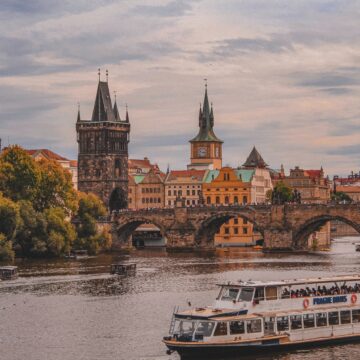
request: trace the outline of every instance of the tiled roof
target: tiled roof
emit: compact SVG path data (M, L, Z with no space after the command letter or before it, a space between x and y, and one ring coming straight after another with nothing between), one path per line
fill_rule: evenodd
M243 165L244 167L253 168L265 168L268 166L260 154L254 146L246 161Z
M40 154L41 155L50 160L63 161L69 161L68 159L63 157L48 149L28 149L30 150L25 150L30 156L34 157Z
M70 166L73 167L77 167L78 163L78 161L76 160L70 160Z
M171 170L167 178L167 180L173 180L179 178L196 178L196 180L201 181L203 178L206 171L204 170Z
M323 174L322 170L304 170L305 174L307 174L309 177L314 178L320 178L324 175Z
M134 175L133 178L136 184L138 184L142 182L144 180L145 176L146 175Z
M204 183L210 183L215 179L216 179L220 172L219 170L209 170L206 175L204 179L203 180Z
M251 182L253 176L255 171L253 170L242 169L238 169L235 171L239 179L240 179L240 176L243 182Z
M360 193L360 186L338 186L340 185L336 186L336 190L337 192L352 193Z

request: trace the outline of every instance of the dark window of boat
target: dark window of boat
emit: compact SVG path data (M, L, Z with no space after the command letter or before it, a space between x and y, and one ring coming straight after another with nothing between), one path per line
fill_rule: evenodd
M213 329L215 324L214 322L210 322L206 321L204 322L200 322L196 330L195 335L201 335L205 337L208 337L212 335Z
M264 296L265 296L264 292L264 288L262 287L257 287L255 292L255 296L254 300L256 301L260 301L264 300Z
M327 313L316 313L316 326L318 327L327 326Z
M328 315L329 325L338 325L339 323L339 316L338 312L329 312Z
M347 324L351 323L351 319L350 310L345 310L347 311L340 311L340 314L341 324Z
M302 316L300 315L291 315L290 318L291 330L303 329L302 328Z
M274 287L266 287L266 299L269 300L276 300L277 298L277 287L273 286Z
M224 288L223 293L221 299L222 300L236 300L239 292L239 289L235 288Z
M230 323L230 333L231 335L236 334L244 334L245 332L245 330L244 321L233 321L231 322Z
M352 311L352 322L355 323L359 323L360 321L360 309L355 309L353 310Z
M227 323L225 322L218 322L214 334L214 336L222 336L227 335Z
M248 320L246 321L247 333L254 333L261 332L262 330L261 319L257 319L253 320Z
M242 287L240 295L239 300L246 301L252 301L253 296L254 292L254 288L246 288Z
M304 328L310 328L315 327L315 319L314 314L304 314L303 317Z
M288 316L284 316L286 317L277 317L277 331L284 331L289 330L289 321Z

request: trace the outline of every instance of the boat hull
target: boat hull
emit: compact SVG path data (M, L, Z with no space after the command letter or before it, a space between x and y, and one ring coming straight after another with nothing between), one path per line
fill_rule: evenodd
M356 335L317 339L312 339L307 341L291 342L284 342L280 339L266 340L257 341L256 343L220 343L216 344L192 343L177 343L174 341L164 341L169 350L178 352L180 356L188 358L197 358L200 356L204 356L209 357L221 355L245 355L264 352L269 350L274 351L283 351L299 349L310 348L333 345L343 343L360 342L360 334L356 334Z

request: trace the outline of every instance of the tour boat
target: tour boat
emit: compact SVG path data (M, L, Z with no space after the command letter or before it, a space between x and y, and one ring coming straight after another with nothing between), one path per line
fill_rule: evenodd
M297 347L315 346L326 343L346 342L360 340L360 304L330 306L330 302L327 307L295 310L263 312L237 316L223 316L205 319L184 318L182 319L176 318L172 324L172 331L169 336L164 337L163 341L168 348L168 352L176 351L183 356L215 355L221 353L221 355L230 353L238 355L247 352L262 351L272 349L285 349Z
M241 281L234 283L219 284L220 288L219 294L212 306L191 309L180 312L176 311L173 315L173 319L188 318L201 319L214 318L222 316L232 316L271 311L282 311L311 308L315 309L330 306L360 304L360 275L340 275L342 276L273 281Z

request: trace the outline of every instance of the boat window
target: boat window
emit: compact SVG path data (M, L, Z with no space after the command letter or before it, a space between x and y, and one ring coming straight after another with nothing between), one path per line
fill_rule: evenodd
M318 327L327 326L327 313L316 313L316 326Z
M283 316L285 317L277 317L277 330L280 331L284 331L289 330L289 321L288 316Z
M329 312L328 315L329 325L338 325L339 323L339 315L337 311L335 312Z
M290 298L290 292L288 288L284 288L282 291L281 298Z
M352 322L355 323L359 323L360 321L360 309L355 309L353 310L352 311Z
M222 293L221 300L228 300L233 301L231 300L236 300L239 292L239 289L235 288L231 288L225 287L227 288L224 288Z
M276 300L277 298L277 287L273 286L272 287L268 287L264 288L266 289L266 299L269 300Z
M253 320L248 320L246 321L247 333L254 333L261 332L262 330L261 319L257 319Z
M196 325L196 321L185 320L181 320L179 326L178 331L177 333L181 335L186 334L191 334L194 332Z
M195 336L197 335L201 335L205 337L207 337L211 336L215 325L215 323L213 322L204 321L199 323L197 328L195 332Z
M340 311L340 314L341 324L346 324L351 323L351 321L350 310L345 310L347 311Z
M214 333L214 336L222 336L227 335L227 323L225 322L218 322Z
M304 328L310 328L315 327L315 318L314 314L304 314L303 317Z
M245 332L245 330L244 321L233 321L231 322L230 323L230 333L231 335L236 334L244 334Z
M302 328L302 316L300 315L291 315L290 318L291 330L303 329Z
M255 291L255 296L254 300L256 300L260 301L264 300L264 296L265 296L264 292L264 288L262 287L257 287Z
M254 288L247 288L243 287L242 289L241 287L241 291L239 299L241 301L252 301L253 296L254 292Z

